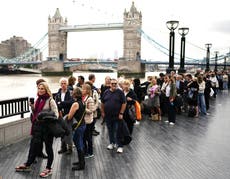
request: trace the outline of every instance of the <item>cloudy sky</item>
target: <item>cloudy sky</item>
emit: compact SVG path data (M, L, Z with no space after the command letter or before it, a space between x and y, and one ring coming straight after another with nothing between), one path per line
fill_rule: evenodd
M142 12L143 20L142 30L152 39L150 40L142 39L142 51L141 55L143 59L164 60L168 60L167 56L154 47L153 40L168 48L169 35L169 31L166 26L166 21L171 20L177 20L181 23L179 27L190 27L189 33L186 37L186 57L197 59L202 59L206 56L205 43L212 43L211 54L214 57L214 51L220 51L220 55L229 52L230 46L230 27L229 0L212 1L208 0L195 0L191 1L179 0L163 0L157 1L147 0L8 0L6 1L1 1L0 12L1 31L0 36L1 41L8 39L14 35L22 37L27 40L33 45L41 39L48 30L48 15L53 16L57 7L59 8L62 16L67 18L69 25L91 24L104 23L110 23L123 22L123 13L125 8L129 10L133 1L137 9ZM88 58L92 57L101 58L117 58L122 56L123 50L123 31L101 31L99 32L77 32L68 34L68 58L80 57L81 58ZM180 54L180 37L176 30L175 52ZM47 38L42 45L43 47L47 42ZM45 50L45 56L48 54Z

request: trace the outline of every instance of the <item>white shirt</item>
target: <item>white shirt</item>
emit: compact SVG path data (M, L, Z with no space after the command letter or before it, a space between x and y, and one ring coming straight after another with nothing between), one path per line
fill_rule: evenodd
M166 88L166 97L170 97L170 85L167 85Z

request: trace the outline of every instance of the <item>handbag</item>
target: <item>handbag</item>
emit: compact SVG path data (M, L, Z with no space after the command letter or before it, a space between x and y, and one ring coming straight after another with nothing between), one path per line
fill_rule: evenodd
M128 112L129 118L134 124L136 121L136 113L135 106L134 105L130 105L129 107L128 105Z
M152 114L151 117L153 121L158 121L159 119L158 115L159 116L156 112L156 114Z
M118 130L117 137L120 141L122 144L123 145L128 145L132 140L132 138L130 134L129 130L127 126L127 123L123 120L119 120Z
M176 96L175 101L175 105L179 107L183 106L183 100L181 96Z
M139 102L137 101L136 100L134 105L135 107L136 118L139 122L142 118L141 111L141 106Z

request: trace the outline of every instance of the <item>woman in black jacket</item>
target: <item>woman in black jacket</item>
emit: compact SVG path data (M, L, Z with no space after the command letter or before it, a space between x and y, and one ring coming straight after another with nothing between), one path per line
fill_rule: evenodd
M141 85L140 80L141 79L137 78L133 80L134 91L137 97L138 102L140 103L144 100L145 96L145 88L142 88Z
M123 116L125 121L126 121L130 134L132 134L133 130L134 123L136 122L136 117L135 110L133 111L129 111L133 109L130 108L134 108L135 109L134 105L136 100L137 100L137 97L135 93L130 87L130 82L129 80L125 80L123 84L123 90L126 97L126 99L127 103L126 108L124 112L124 115Z

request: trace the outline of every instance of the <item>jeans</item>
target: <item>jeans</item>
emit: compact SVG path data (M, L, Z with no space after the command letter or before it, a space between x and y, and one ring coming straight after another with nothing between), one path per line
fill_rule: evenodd
M93 148L92 133L94 125L93 121L91 124L86 124L86 128L84 134L84 142L85 154L87 154L92 155L93 153Z
M74 131L73 138L74 143L78 151L83 151L84 149L84 145L83 141L85 129L86 129L86 125L84 124L82 125L81 125Z
M198 93L198 98L197 96L198 100L198 105L199 111L202 111L200 112L206 115L206 106L205 102L204 93Z
M228 89L228 82L227 81L223 81L223 89L226 90Z
M118 119L112 119L105 117L106 123L108 129L109 137L110 144L116 144L119 146L117 147L122 147L122 143L121 145L120 140L118 140L117 135L118 126L119 122Z

